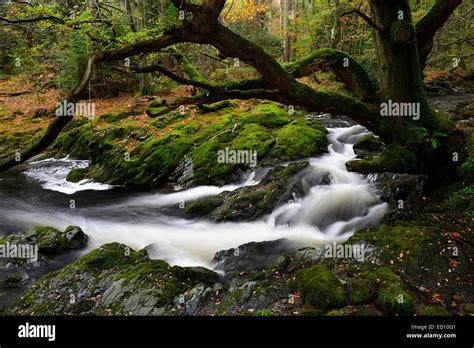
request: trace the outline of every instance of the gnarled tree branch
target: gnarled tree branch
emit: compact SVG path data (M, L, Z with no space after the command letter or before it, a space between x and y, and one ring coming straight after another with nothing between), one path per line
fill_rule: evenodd
M365 70L355 59L345 52L329 48L316 51L300 60L285 66L294 78L298 78L308 76L317 71L327 68L337 76L355 96L361 100L366 101L373 100L376 96L376 88Z

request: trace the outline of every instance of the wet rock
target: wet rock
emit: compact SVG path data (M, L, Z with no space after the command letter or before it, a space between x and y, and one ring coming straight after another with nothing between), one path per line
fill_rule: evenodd
M428 179L428 175L399 174L386 172L386 173L369 174L367 177L368 181L374 184L378 193L383 201L389 202L389 211L383 220L390 221L400 218L412 216L419 210L424 187Z
M329 182L329 176L323 174L319 177L308 178L308 180L302 180L304 170L309 168L309 164L307 161L290 163L288 166L279 166L270 170L259 184L252 186L246 186L230 192L228 191L212 197L208 197L196 200L185 208L185 213L191 216L197 216L206 217L215 221L252 221L272 212L274 208L297 198L304 196L307 191L315 183L312 181Z
M261 242L253 242L242 245L237 248L220 251L216 253L212 261L216 264L215 269L227 272L236 272L257 270L262 269L272 264L282 255L290 256L297 250L298 245L286 239L278 239L280 240Z
M77 226L69 226L62 232L54 228L45 226L37 226L23 234L12 234L0 240L0 244L6 243L20 245L32 245L38 247L38 252L42 254L53 254L68 250L84 248L87 244L88 238L86 234Z
M179 187L189 187L192 183L192 181L194 173L194 167L193 162L191 157L187 157L182 161L181 161L173 173L171 177L173 179L178 183Z
M64 243L62 247L68 249L79 249L84 248L87 244L88 240L88 236L84 233L80 227L76 226L69 226L65 229L64 233L66 238L65 245Z
M324 250L321 248L306 247L308 248L303 248L298 250L294 255L294 262L298 265L306 267L309 267L317 263L323 259L324 255Z
M372 135L366 135L357 140L354 145L353 148L358 158L364 159L368 159L376 157L380 155L383 151L385 147L383 143L379 138Z
M20 314L41 314L45 315L70 314L83 314L106 315L110 314L155 315L172 314L180 309L174 304L174 299L201 284L207 288L220 278L215 272L199 267L172 267L162 260L150 260L145 250L135 251L127 246L116 243L107 244L84 255L60 271L54 272L40 278L37 282L35 287L31 287L26 293L11 306L10 311Z

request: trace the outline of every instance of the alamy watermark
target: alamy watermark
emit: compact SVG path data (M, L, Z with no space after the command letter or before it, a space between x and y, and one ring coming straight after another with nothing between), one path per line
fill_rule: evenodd
M364 244L356 244L352 245L346 244L339 244L335 242L331 244L326 244L324 247L324 256L327 258L337 258L354 259L360 262L365 262L365 254L369 251L369 247Z
M257 150L237 150L226 147L225 150L220 150L216 153L218 154L217 162L221 164L223 163L228 164L247 164L252 168L257 165Z
M90 120L93 120L95 117L95 103L74 103L68 102L65 100L56 104L56 110L55 112L56 116L69 116L86 117Z
M34 244L12 244L8 242L0 245L0 258L14 259L15 258L32 260L35 263L38 259L38 245Z
M18 330L18 338L46 338L50 341L55 341L56 333L56 325L43 325L31 324L27 322L23 325L19 325Z
M419 120L420 116L420 103L405 103L393 102L392 100L388 100L388 102L381 103L380 108L381 106L380 115L383 116L398 116L411 117L415 120Z

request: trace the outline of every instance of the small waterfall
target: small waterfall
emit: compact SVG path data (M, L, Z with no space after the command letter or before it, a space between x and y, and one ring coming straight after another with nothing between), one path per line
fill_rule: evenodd
M298 201L289 203L276 209L271 215L269 221L276 225L295 225L304 224L318 227L323 233L333 236L340 234L353 233L354 229L365 226L371 223L378 223L385 213L386 205L379 200L370 184L359 174L348 172L345 166L346 162L356 157L352 146L356 140L368 133L365 127L356 125L348 128L329 128L328 138L330 142L329 153L319 158L311 159L311 168L303 174L301 179L303 183L314 182L322 178L328 178L328 182L311 186L307 195Z

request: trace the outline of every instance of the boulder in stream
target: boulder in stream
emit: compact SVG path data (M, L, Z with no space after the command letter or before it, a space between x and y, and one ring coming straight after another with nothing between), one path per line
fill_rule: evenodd
M287 203L291 200L304 196L310 186L304 182L299 174L310 167L307 161L289 163L289 166L278 166L270 170L264 178L259 184L252 186L245 186L233 191L227 191L215 196L207 197L195 200L185 208L185 213L190 216L197 217L205 217L218 222L227 221L252 221L272 212L277 206ZM329 183L329 179L323 176L319 178L321 183ZM313 177L313 181L319 179Z
M0 239L0 244L21 245L37 245L39 254L53 254L69 250L84 248L87 245L88 237L79 226L68 226L64 231L60 231L54 228L45 226L35 226L25 233L21 234L12 234Z

